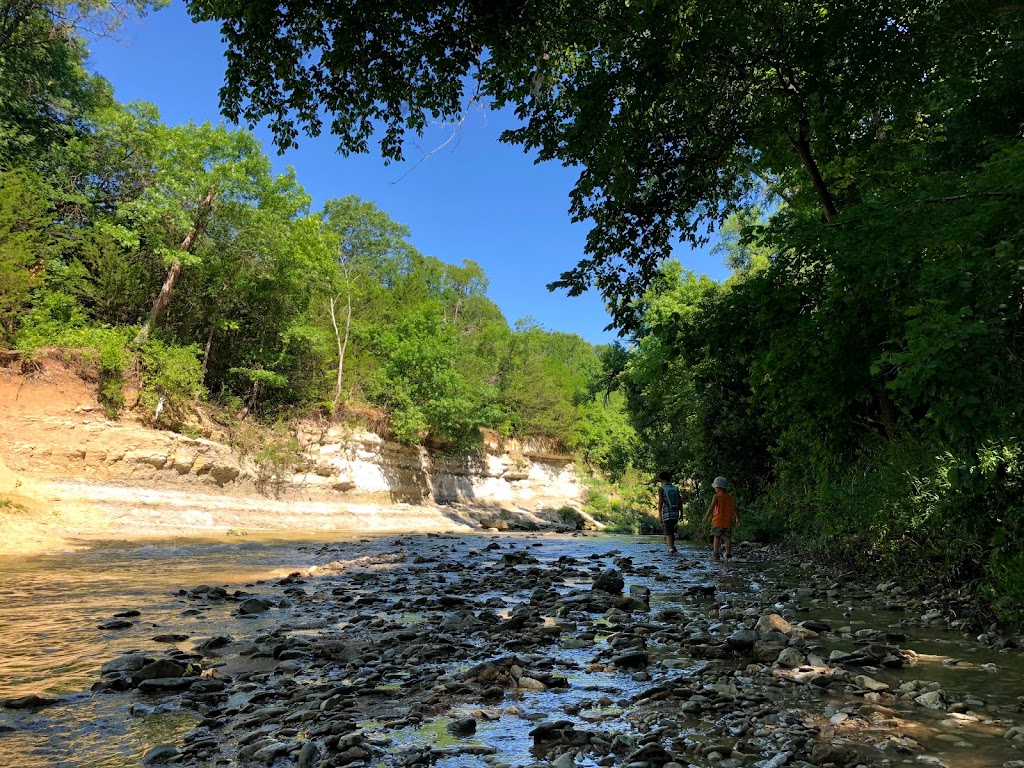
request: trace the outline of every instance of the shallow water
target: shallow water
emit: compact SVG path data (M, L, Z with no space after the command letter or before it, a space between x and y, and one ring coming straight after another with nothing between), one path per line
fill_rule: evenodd
M232 604L211 605L192 602L177 593L203 584L258 594L263 582L328 562L347 561L355 565L372 555L378 568L400 540L407 546L444 547L456 552L480 549L496 537L475 535L429 539L412 536L327 536L320 534L279 539L239 536L205 540L167 539L138 542L96 542L87 551L28 558L0 558L0 698L36 693L62 696L61 704L33 712L0 711L0 766L93 766L109 768L138 765L149 746L176 741L196 724L197 715L175 709L135 718L127 711L138 695L88 693L105 661L132 650L154 650L154 636L173 632L191 636L175 646L187 650L199 639L220 634L248 635L287 622L303 633L303 613L296 608L241 620L232 613ZM779 565L736 562L727 565L708 562L705 552L684 548L681 558L670 558L655 538L601 536L502 536L498 540L529 551L545 563L566 555L582 559L618 552L641 566L655 564L662 579L629 576L626 581L652 588L652 612L675 607L694 617L706 617L723 606L793 588L794 570ZM645 686L626 675L587 671L595 647L573 648L567 643L550 650L550 657L568 666L571 689L532 695L522 703L523 715L482 722L473 740L458 740L458 746L475 745L516 766L532 762L528 732L541 716L561 716L566 704L586 704L578 718L604 727L625 726L629 698ZM880 670L872 675L895 685L907 679L935 680L956 693L970 693L996 707L1009 707L1024 690L1024 656L985 648L960 634L940 629L908 627L909 640L901 645L923 654L918 666L895 673ZM909 708L898 710L902 728L953 768L996 766L1021 755L998 736L975 724L953 721L945 714ZM849 604L827 605L799 601L803 616L864 629L897 626L906 617L859 604L849 617L842 615ZM397 752L420 745L443 748L456 746L445 730L445 717L388 733L389 747ZM141 612L129 630L100 630L97 626L130 609ZM482 765L480 755L452 754L436 764L445 768ZM687 660L678 648L652 647L654 657L678 660L675 674L685 673ZM686 595L687 587L708 584L718 587L713 598ZM417 624L422 617L406 612L389 618ZM852 643L829 639L827 648L851 649ZM395 690L401 679L382 680L382 690ZM430 573L440 586L456 577ZM961 659L972 666L948 666L948 659ZM816 689L790 696L820 696ZM519 597L504 601L514 611ZM594 703L606 692L611 703Z

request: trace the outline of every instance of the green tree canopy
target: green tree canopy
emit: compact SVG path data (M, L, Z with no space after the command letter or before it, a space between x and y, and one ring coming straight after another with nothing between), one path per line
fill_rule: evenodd
M931 95L983 76L1015 51L1010 43L1021 29L1015 14L994 3L970 8L958 0L942 0L924 6L911 0L865 0L833 6L810 0L747 3L644 0L629 3L585 2L389 2L243 3L236 0L191 0L188 6L196 19L220 21L230 50L222 104L229 117L255 122L268 117L279 147L295 146L300 131L320 133L325 114L343 152L365 152L376 128L381 128L380 149L385 158L400 159L405 135L422 133L431 118L457 119L470 101L483 97L499 108L511 103L524 124L502 137L582 171L571 197L573 218L593 221L585 259L553 284L575 295L593 286L603 291L618 327L629 330L639 321L630 302L644 292L679 237L700 243L711 225L732 213L759 178L780 196L813 200L825 220L861 197L861 186L925 135L940 129L943 115L929 112Z

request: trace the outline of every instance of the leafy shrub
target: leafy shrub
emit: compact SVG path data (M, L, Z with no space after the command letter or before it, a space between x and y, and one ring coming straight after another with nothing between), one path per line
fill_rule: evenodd
M173 419L180 419L189 404L204 397L206 393L202 383L203 377L200 359L201 350L197 345L173 346L156 339L149 339L141 349L142 365L140 403L155 410L163 400L163 408Z
M883 575L901 573L910 586L924 588L970 584L980 613L1013 623L1024 621L1024 450L1019 440L989 443L975 451L937 451L917 441L878 444L850 465L840 482L825 480L817 484L785 477L771 488L763 509L756 518L772 534L783 536L799 548L839 558L868 572Z
M557 510L558 518L565 524L572 527L577 530L581 530L585 524L585 519L579 511L570 506L563 506Z
M274 436L266 441L252 457L257 466L257 485L261 491L271 490L275 496L279 496L289 482L296 469L301 465L302 459L301 447L297 439L285 430L277 429Z

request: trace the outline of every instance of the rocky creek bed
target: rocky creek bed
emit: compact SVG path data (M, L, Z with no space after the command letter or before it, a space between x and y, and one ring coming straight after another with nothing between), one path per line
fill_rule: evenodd
M809 563L794 563L756 545L742 547L731 563L714 563L696 547L671 556L656 540L579 534L396 535L332 542L176 549L69 555L28 577L11 561L0 572L11 599L0 611L6 658L0 662L0 766L232 765L321 767L336 766L617 766L633 768L929 765L1024 767L1024 665L1014 637L965 635L938 602L906 593L899 583L868 585L831 578ZM134 581L117 569L130 560ZM73 571L89 563L88 578Z

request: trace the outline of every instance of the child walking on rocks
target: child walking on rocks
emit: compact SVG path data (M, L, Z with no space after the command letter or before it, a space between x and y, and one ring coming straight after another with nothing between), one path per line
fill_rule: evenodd
M732 534L732 529L741 524L733 496L727 492L728 483L725 477L720 476L715 478L712 485L715 490L715 495L703 521L711 520L713 541L713 554L714 560L720 560L720 540L725 539L725 554L726 560L731 560Z
M681 498L679 488L671 483L671 475L667 472L660 472L659 477L660 485L658 491L658 513L664 527L666 543L671 553L676 553L675 538L681 507Z

